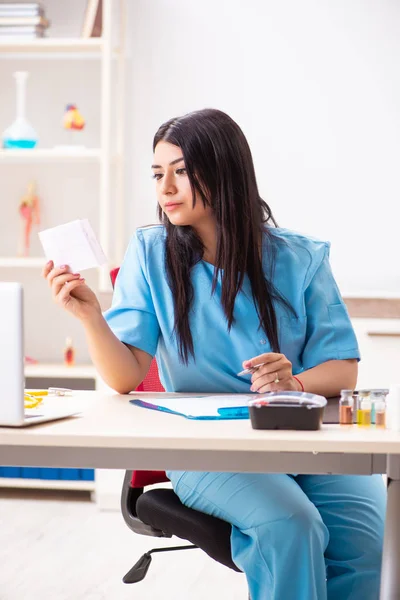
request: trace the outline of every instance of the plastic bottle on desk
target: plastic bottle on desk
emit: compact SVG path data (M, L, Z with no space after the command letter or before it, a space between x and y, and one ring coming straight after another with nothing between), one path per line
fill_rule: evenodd
M386 428L395 431L400 431L400 385L392 385L386 399Z

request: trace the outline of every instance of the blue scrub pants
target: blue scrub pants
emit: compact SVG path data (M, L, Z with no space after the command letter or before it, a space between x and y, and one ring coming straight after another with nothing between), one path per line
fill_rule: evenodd
M232 523L231 544L233 561L246 575L252 600L379 600L380 576L386 497L386 490L381 476L306 475L182 472L167 472L176 493L185 505Z

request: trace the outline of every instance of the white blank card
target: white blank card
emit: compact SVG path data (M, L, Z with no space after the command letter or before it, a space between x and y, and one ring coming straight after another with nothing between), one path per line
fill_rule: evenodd
M107 259L93 231L88 219L80 219L48 229L42 231L38 233L47 260L52 260L55 266L68 265L72 273L78 273L86 269L100 266L106 263Z

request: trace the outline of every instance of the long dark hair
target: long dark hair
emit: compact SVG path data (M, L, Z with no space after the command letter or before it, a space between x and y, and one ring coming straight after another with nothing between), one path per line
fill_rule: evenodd
M182 151L193 195L193 207L196 201L196 192L205 206L211 206L215 215L217 226L217 241L215 267L212 288L214 294L219 273L223 269L221 301L227 321L229 331L234 321L234 307L237 294L241 290L245 274L249 277L255 306L260 320L260 326L265 331L274 352L279 352L278 328L273 299L282 302L288 309L293 310L272 284L272 279L275 262L276 246L273 242L273 229L269 224L277 225L269 206L259 195L251 152L245 136L239 127L227 114L215 109L205 109L169 120L158 129L153 142L153 151L161 140L178 146ZM189 316L194 294L190 273L193 266L202 259L204 248L202 241L191 226L174 226L159 207L158 215L167 232L165 265L169 285L173 294L175 319L174 331L177 335L179 354L182 362L187 364L190 354L195 360L193 340L189 322ZM264 274L261 255L266 249L268 253L270 269L268 279ZM264 231L266 235L267 247L261 245Z

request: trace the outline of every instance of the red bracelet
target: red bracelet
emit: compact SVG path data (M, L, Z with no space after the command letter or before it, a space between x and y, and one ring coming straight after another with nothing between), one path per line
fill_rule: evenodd
M300 379L298 377L294 376L292 377L300 384L302 392L306 391L304 390L304 386Z

